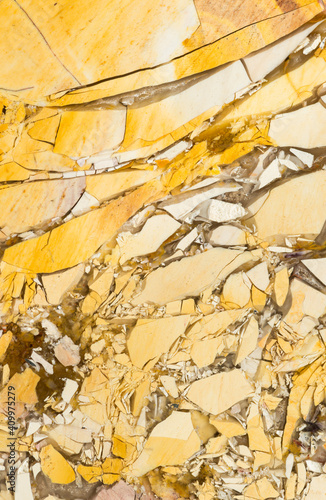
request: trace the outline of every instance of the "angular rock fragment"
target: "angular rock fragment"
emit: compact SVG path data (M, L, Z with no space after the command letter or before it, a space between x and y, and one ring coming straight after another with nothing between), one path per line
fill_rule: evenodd
M215 375L194 382L187 393L187 398L205 411L214 415L218 415L240 401L244 400L253 395L253 388L241 370L234 369L228 372L219 373Z
M0 203L2 207L0 219L0 224L3 237L16 233L27 231L42 224L50 222L54 217L62 217L75 205L82 193L85 186L85 181L82 177L76 179L45 181L35 182L24 184L0 190Z
M326 313L326 295L316 290L298 279L294 279L291 283L290 288L292 299L291 307L284 317L284 321L299 333L300 331L300 322L302 323L304 317L309 316L317 319ZM303 329L302 331L303 335L305 332Z
M224 285L222 298L226 305L230 308L240 308L245 307L248 303L250 299L250 282L246 279L246 275L240 272L232 274L228 277Z
M245 232L238 227L226 225L223 225L218 227L211 232L209 236L209 243L214 246L220 245L221 246L229 246L246 245L246 239Z
M255 53L250 54L244 58L244 62L248 71L252 81L257 81L262 79L286 59L289 55L315 28L317 24L311 24L294 32L278 41Z
M302 261L305 266L326 286L326 259L322 258L316 258L314 259L305 259Z
M60 304L66 292L73 288L79 281L83 275L85 267L82 263L72 268L62 272L51 274L42 274L42 281L48 302L54 305Z
M213 284L217 283L226 277L233 271L245 263L256 258L249 252L245 252L220 248L216 248L194 256L185 258L170 264L165 268L160 268L149 274L145 281L142 292L132 301L134 305L140 304L144 302L149 302L161 304L188 297L198 295L204 290Z
M125 233L120 234L118 241L121 253L120 262L122 265L131 258L152 253L156 251L165 240L169 238L181 225L171 217L167 215L157 215L147 220L140 232L135 234Z
M200 210L202 203L207 204L209 199L222 194L239 190L240 186L233 183L214 183L214 184L198 192L193 193L191 189L189 193L182 194L170 200L161 203L160 207L169 213L174 217L179 220L185 219L195 209L195 215L197 215L197 210ZM219 202L219 200L214 200L214 202L218 206L230 208L229 205L224 202ZM237 206L233 206L235 213L237 210ZM193 186L194 190L197 186ZM203 209L204 211L205 206L204 204Z
M319 102L308 107L304 107L292 112L277 116L271 121L269 133L270 137L280 146L291 146L297 148L302 148L311 149L321 147L325 144L323 132L326 122L326 111L324 106Z
M246 221L247 224L254 223L257 229L257 234L259 238L266 239L275 243L276 236L295 235L311 235L315 237L321 232L325 219L324 210L326 186L326 171L319 171L292 179L275 188L271 189L266 200L264 200L262 205L257 211L255 203L248 206L248 210L254 216ZM276 215L281 213L281 217Z
M190 413L188 412L179 412L175 411L166 419L157 425L151 433L139 457L129 470L137 477L141 476L159 466L176 465L181 465L195 453L200 449L200 440L193 426Z
M183 131L178 134L178 130L189 122L194 121L197 117L201 116L200 122L219 111L224 104L233 100L236 92L244 88L250 84L250 80L241 61L237 61L217 70L211 75L177 94L163 99L159 102L147 105L145 110L141 107L135 108L129 107L127 113L126 131L121 150L140 148L168 134L175 132L173 141L171 136L170 144L183 136ZM196 128L191 123L190 130Z
M245 209L239 204L235 204L229 203L214 199L214 200L205 201L199 205L195 211L196 217L202 218L209 221L221 223L243 218L246 213Z
M184 333L189 321L189 316L184 315L152 320L140 320L132 330L127 341L127 347L132 362L136 367L143 368L148 362L152 367L162 354L166 353L177 338Z
M260 289L261 291L265 291L269 284L269 276L268 267L266 262L262 262L248 271L246 274L256 288Z
M240 341L240 343L235 362L235 364L239 364L250 354L254 351L257 345L258 338L259 332L259 326L257 321L253 315L246 326Z
M309 488L308 492L304 497L305 500L316 500L324 495L325 489L326 479L326 475L322 473L322 475L315 477L312 478Z
M72 340L68 336L64 336L58 343L55 347L54 352L56 357L63 366L74 366L78 365L80 361L79 348L78 346L74 344Z
M278 491L274 487L270 481L265 477L264 478L254 482L249 485L246 489L244 493L244 498L247 500L260 500L273 498L277 498L279 495Z
M274 290L275 294L276 302L278 306L283 306L287 296L289 288L289 279L288 272L287 268L283 268L282 270L278 271L275 275Z
M124 135L126 110L115 108L98 111L69 111L62 114L58 131L55 141L53 152L76 158L87 157L103 150L115 149L121 142Z
M65 459L51 444L41 449L40 455L42 472L54 483L59 484L67 484L71 483L75 480L76 476L74 470L71 466Z

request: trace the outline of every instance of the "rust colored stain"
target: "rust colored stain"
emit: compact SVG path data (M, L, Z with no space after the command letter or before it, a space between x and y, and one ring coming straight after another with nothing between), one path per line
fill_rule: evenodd
M300 7L296 2L295 0L276 0L277 5L285 12L290 12L288 11L294 10Z

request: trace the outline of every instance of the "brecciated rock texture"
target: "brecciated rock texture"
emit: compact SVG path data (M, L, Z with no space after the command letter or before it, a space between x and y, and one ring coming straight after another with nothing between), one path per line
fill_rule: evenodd
M323 0L219 0L108 1L64 0L49 2L3 0L0 4L2 62L0 72L0 499L12 499L11 484L15 484L15 500L268 500L319 500L326 495L326 148L326 20Z

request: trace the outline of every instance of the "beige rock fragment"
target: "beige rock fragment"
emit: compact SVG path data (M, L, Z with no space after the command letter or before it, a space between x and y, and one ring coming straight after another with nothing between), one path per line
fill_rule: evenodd
M294 154L301 161L310 168L311 168L314 162L314 155L305 151L299 150L295 148L290 148L290 152Z
M89 288L93 291L97 293L100 297L106 296L109 292L114 279L113 273L113 269L109 267L102 272L99 273L89 284Z
M270 443L265 433L264 428L262 416L260 413L258 405L253 403L250 407L248 416L247 421L247 430L249 441L249 446L250 450L255 451L260 451L266 453L270 453Z
M246 215L246 211L241 204L231 203L226 202L219 200L214 199L212 200L208 200L202 203L196 208L195 213L198 218L214 222L220 223L227 222L242 218Z
M146 106L128 108L127 115L126 131L121 150L137 149L173 132L201 115L200 122L192 124L188 127L188 133L207 118L214 115L224 104L233 100L236 92L250 85L250 80L241 61L237 61L213 72L215 73L207 77L176 94ZM184 135L184 129L178 138L175 133L171 143Z
M257 321L254 316L252 316L246 326L241 338L240 343L235 362L236 365L241 363L246 357L254 351L257 346L258 337L259 333L259 326Z
M279 492L275 489L270 481L265 477L264 478L254 482L249 485L244 492L244 496L245 500L264 500L272 498L276 498L279 497Z
M146 302L162 304L191 296L198 295L204 290L213 284L218 282L226 277L240 266L254 258L253 253L221 248L215 248L203 253L190 257L184 258L177 262L173 262L164 268L160 268L149 274L145 281L143 289L139 296L132 300L132 304L137 305Z
M202 443L206 444L209 439L216 434L216 428L210 424L209 417L198 411L192 411L191 414L192 422L197 433Z
M299 462L296 464L297 470L297 485L296 494L299 495L303 490L306 484L306 470L304 462Z
M283 435L282 444L282 450L283 454L287 453L291 443L292 435L298 423L302 416L301 409L301 402L303 397L306 392L308 385L318 369L322 361L321 357L320 357L310 365L301 371L293 377L293 386L291 390L288 405L286 422ZM314 397L312 392L310 401ZM309 406L310 402L308 402Z
M99 368L95 367L92 371L89 376L84 379L80 392L79 397L81 396L87 398L81 403L79 408L82 413L97 423L103 425L107 423L109 416L108 412L110 409L108 402L111 401L111 397L112 397L110 385L107 376Z
M78 454L82 451L83 443L79 443L69 437L62 434L55 429L49 432L49 438L55 442L56 444L65 454L70 455Z
M245 63L252 81L257 81L262 79L283 62L296 47L314 30L318 23L312 24L299 29L287 36L269 45L265 48L257 52L250 54L244 58L244 63Z
M54 152L76 158L86 157L104 150L114 149L120 144L123 139L125 129L126 109L122 107L120 108L91 111L69 111L62 113L59 128L55 141Z
M42 471L53 483L60 484L68 484L74 481L76 477L74 470L71 466L65 459L51 444L42 448L40 452L41 465Z
M45 331L46 337L46 342L50 341L52 342L56 341L60 339L62 335L60 331L56 325L47 319L43 319L42 322L42 327Z
M220 433L228 438L239 436L246 434L246 431L240 423L239 421L232 417L230 417L227 419L218 419L211 417L210 422Z
M246 273L249 278L256 287L262 291L265 291L269 284L269 274L268 269L267 262L262 262L248 271Z
M324 258L317 258L315 259L306 259L301 262L326 286L326 259Z
M82 263L72 268L58 273L48 274L42 274L42 281L48 302L54 305L60 304L66 292L72 289L76 285L77 285L83 275L85 266Z
M63 366L74 366L78 365L80 361L79 348L78 346L74 344L70 337L66 335L61 339L60 339L58 343L54 349L55 356L58 360Z
M285 372L296 371L311 363L321 356L325 350L325 345L320 339L318 335L312 332L302 340L299 340L291 351L283 357L282 361L275 369L276 372Z
M269 135L277 145L281 147L288 146L310 149L325 146L325 141L323 131L326 124L326 111L324 106L320 103L316 103L309 106L300 108L300 109L275 117L270 124Z
M181 239L177 245L175 249L176 251L179 250L183 251L183 252L189 248L193 242L197 239L198 235L198 231L196 227L192 230Z
M189 458L200 449L200 439L195 431L192 422L190 412L179 412L175 411L166 419L157 425L151 433L140 455L130 468L130 472L137 477L141 476L153 469L159 466L176 465L181 465Z
M67 222L49 232L39 237L31 239L10 247L5 251L4 261L25 269L34 270L39 273L50 273L75 266L93 255L101 245L115 236L119 228L140 208L145 204L162 195L162 186L150 182L122 198L115 200L104 206ZM93 238L88 238L91 233Z
M65 385L63 390L61 396L63 400L64 401L69 404L72 398L76 392L78 388L78 384L75 380L69 379L65 379Z
M265 393L263 397L264 404L265 404L270 411L272 411L276 409L279 404L282 400L282 398L276 397L270 394L266 393Z
M178 220L192 220L199 212L200 214L201 207L205 208L205 202L207 204L211 198L230 192L238 191L241 187L235 183L216 182L200 189L191 189L187 192L183 193L169 200L163 202L158 206L169 213ZM229 205L237 210L236 205L232 204L226 204L222 201L222 207L226 207L230 208ZM223 213L221 209L221 214Z
M292 500L294 499L296 495L296 491L297 475L294 473L292 473L289 479L287 479L286 485L285 496L286 500Z
M276 180L282 177L280 160L276 159L275 159L263 170L259 177L259 185L254 189L261 189L266 186L270 184Z
M131 409L134 416L139 416L143 407L146 406L148 397L150 395L151 389L151 385L150 380L146 379L147 380L142 381L136 388L132 398Z
M232 226L227 225L223 225L216 228L210 233L209 237L209 241L213 246L218 245L225 246L242 245L246 245L246 239L245 232L239 228Z
M0 218L0 224L2 232L8 236L14 233L21 233L41 224L50 222L55 217L62 217L73 207L81 195L85 185L85 180L82 178L75 179L43 181L26 183L0 190L0 203L2 208Z
M225 346L224 345L223 338L217 337L219 338L215 338L205 339L199 340L193 343L190 353L192 359L199 369L209 365L213 363L217 354L221 354Z
M319 171L292 179L275 188L271 189L268 197L252 219L247 220L246 223L254 222L257 228L257 234L259 238L275 241L276 235L289 235L306 234L316 236L319 234L325 221L324 211L326 190L326 171ZM247 207L249 211L254 208L254 204ZM275 214L282 214L276 217Z
M253 394L253 389L241 370L234 369L228 372L224 372L193 382L187 394L187 398L205 411L214 415L218 415L238 402L248 398Z
M177 398L179 394L175 378L171 376L164 375L160 377L160 379L164 387L164 388L167 392L170 395L174 398Z
M173 301L175 302L171 302L166 305L166 314L173 315L179 315L181 312L181 301Z
M193 325L189 329L188 338L192 340L200 340L204 338L209 335L217 336L223 332L234 322L243 318L246 312L246 309L239 309L235 310L230 310L218 312L208 315L198 321Z
M133 234L129 232L120 234L117 240L121 251L120 263L121 265L132 258L152 253L156 251L166 239L167 239L179 228L181 224L171 217L167 215L156 215L147 220L140 232Z
M321 474L320 476L314 477L312 478L308 492L304 497L304 500L317 500L322 499L325 494L326 480L326 474Z
M305 391L300 402L300 411L302 416L306 421L310 415L313 408L314 403L314 399L315 387L313 386L308 386Z
M269 453L257 451L253 453L255 458L254 460L253 469L255 471L259 469L261 467L270 463L271 459L271 454Z
M193 299L187 299L182 301L181 312L181 314L195 314L195 303Z
M228 441L227 437L223 435L214 438L214 437L209 440L206 446L206 453L209 455L213 455L218 456L222 455L226 452Z
M99 207L100 204L97 199L85 191L74 207L72 208L71 213L72 215L76 217L88 212L94 209Z
M251 294L250 289L250 283L246 277L245 273L241 272L239 273L231 274L227 279L224 285L223 290L222 300L228 307L233 308L239 308L243 307L247 305L250 299Z
M291 281L290 289L292 300L291 306L288 312L284 317L284 321L293 328L300 332L300 323L305 315L310 316L317 319L326 313L326 295L295 278Z
M189 322L189 316L185 315L169 317L154 320L146 320L138 321L136 325L131 332L127 342L127 347L132 363L139 368L143 368L149 361L151 367L155 364L162 354L166 353L174 342L183 334ZM149 369L148 365L145 369Z
M290 108L289 102L293 106L312 96L314 88L325 81L326 69L326 63L321 53L321 57L313 56L304 63L290 72L275 79L265 85L249 98L234 106L230 107L230 111L218 126L225 124L231 121L238 121L250 116L261 116L267 114L275 114Z
M85 315L92 315L98 308L101 304L102 301L100 296L95 292L91 291L85 298L82 303L81 310L81 312Z

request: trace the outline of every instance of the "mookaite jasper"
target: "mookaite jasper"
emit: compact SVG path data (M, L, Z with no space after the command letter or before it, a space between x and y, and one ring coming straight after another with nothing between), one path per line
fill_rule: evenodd
M159 0L62 0L42 2L3 0L0 4L0 247L0 500L326 500L326 4L321 0Z

